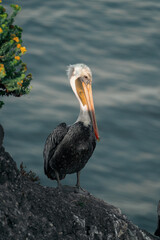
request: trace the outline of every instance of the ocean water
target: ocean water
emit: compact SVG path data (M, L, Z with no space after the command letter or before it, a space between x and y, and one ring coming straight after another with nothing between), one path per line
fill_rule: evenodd
M32 83L33 88L30 94L20 98L10 97L4 99L5 104L0 113L0 121L5 130L5 139L4 144L19 166L22 161L28 170L33 170L41 178L41 185L56 186L55 182L50 180L44 175L43 166L43 147L47 136L59 123L64 121L68 124L75 122L79 113L79 105L70 87L66 74L67 65L81 62L86 64L91 68L93 75L93 91L96 114L101 140L97 145L94 154L82 172L81 177L81 186L99 198L120 208L136 225L153 233L156 227L157 221L156 209L160 194L160 65L160 0L123 0L77 1L39 0L30 1L6 0L4 4L6 8L12 3L22 5L22 10L16 19L16 23L24 29L23 36L24 44L28 50L24 58L28 68L28 72L32 73L34 79ZM74 185L76 181L76 175L68 175L62 184Z

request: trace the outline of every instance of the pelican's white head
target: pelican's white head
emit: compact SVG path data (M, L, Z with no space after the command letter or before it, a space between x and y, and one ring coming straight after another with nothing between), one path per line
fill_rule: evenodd
M67 70L67 74L70 81L73 78L77 78L85 76L86 75L92 82L92 73L90 69L87 65L80 63L78 64L70 65Z

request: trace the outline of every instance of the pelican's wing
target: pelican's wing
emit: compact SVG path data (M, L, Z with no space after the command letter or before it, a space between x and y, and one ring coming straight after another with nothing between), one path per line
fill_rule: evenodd
M45 144L43 153L44 161L44 170L46 175L50 174L49 173L50 165L49 163L53 156L56 149L58 145L62 140L68 131L68 127L67 127L66 123L62 123L56 127L53 131L47 138Z

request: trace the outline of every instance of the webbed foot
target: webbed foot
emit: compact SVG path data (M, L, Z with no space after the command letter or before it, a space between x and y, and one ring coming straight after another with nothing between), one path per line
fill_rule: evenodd
M74 191L76 193L85 193L87 191L81 187L81 186L76 184Z

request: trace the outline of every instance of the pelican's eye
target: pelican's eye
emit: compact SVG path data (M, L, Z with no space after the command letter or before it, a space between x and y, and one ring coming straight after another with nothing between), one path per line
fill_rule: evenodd
M87 75L84 75L82 79L83 79L83 81L86 85L90 84L90 81Z

